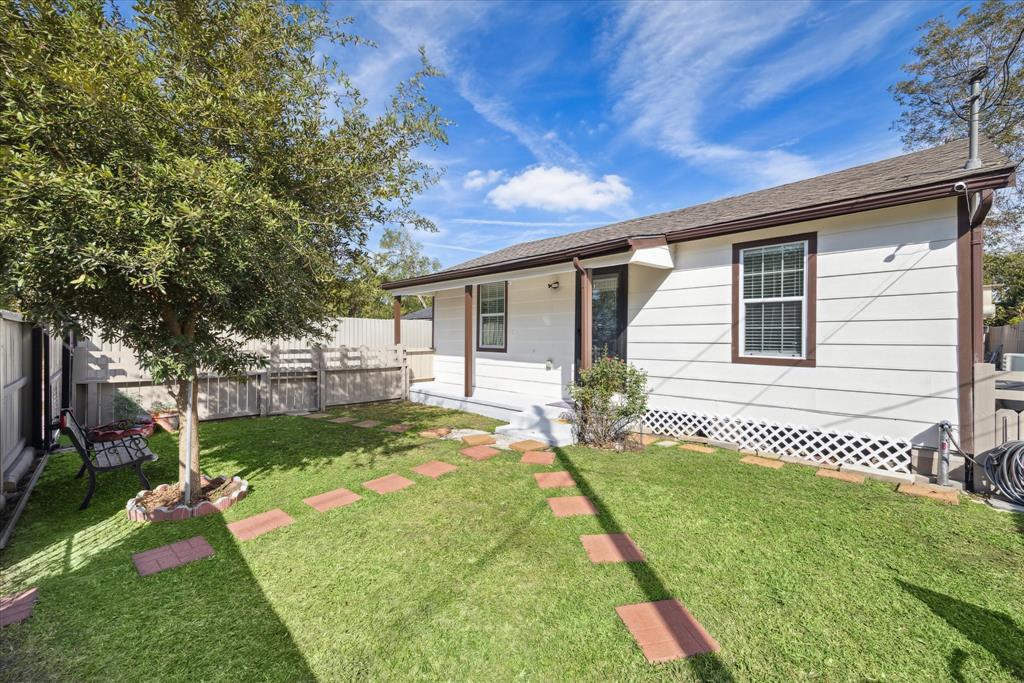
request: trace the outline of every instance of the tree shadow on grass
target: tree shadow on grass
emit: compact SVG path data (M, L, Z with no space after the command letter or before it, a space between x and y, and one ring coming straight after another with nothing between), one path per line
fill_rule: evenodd
M589 499L598 511L597 520L607 534L617 534L626 533L611 510L595 490L565 450L556 446L554 450L558 462L572 477L581 493ZM646 562L630 562L625 564L633 575L634 580L649 601L659 601L675 597L655 570ZM728 667L715 652L693 657L687 660L694 674L702 681L731 681L735 680Z
M262 680L307 681L317 680L286 626L270 603L220 515L179 522L140 524L128 521L121 509L101 504L79 513L63 494L74 472L75 464L69 457L48 471L30 500L22 530L2 556L3 593L38 586L39 596L33 616L25 623L5 628L0 643L0 680L151 680L174 681L258 679ZM194 536L204 536L214 549L214 556L146 577L139 577L131 555ZM126 499L130 477L115 477L97 503L113 496Z
M897 579L897 583L908 593L922 602L934 613L967 638L993 655L1001 665L1019 680L1024 680L1024 630L1007 614L983 608L931 590ZM958 648L950 658L950 674L957 680L963 680L962 669L968 655Z

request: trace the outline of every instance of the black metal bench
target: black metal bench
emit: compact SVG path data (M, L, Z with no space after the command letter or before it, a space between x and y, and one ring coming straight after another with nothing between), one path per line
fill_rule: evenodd
M135 434L122 439L102 442L92 442L74 416L71 410L66 409L61 412L61 427L70 438L83 463L75 478L80 478L88 471L90 479L87 493L79 509L86 509L94 493L98 474L128 467L133 467L144 490L151 490L151 485L142 468L146 462L154 461L159 457L149 449L147 440Z

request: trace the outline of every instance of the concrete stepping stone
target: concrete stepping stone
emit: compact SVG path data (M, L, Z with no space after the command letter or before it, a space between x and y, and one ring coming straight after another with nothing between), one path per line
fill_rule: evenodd
M357 418L349 416L342 416L329 420L329 422L340 424L345 424L355 422Z
M292 524L295 520L282 510L277 508L231 523L227 525L228 530L241 541L246 541L281 527Z
M306 498L302 501L318 511L323 512L340 507L349 505L362 499L363 497L345 488L340 488L335 490L314 496Z
M392 433L403 433L411 429L413 426L403 423L394 424L384 428L384 431Z
M432 478L437 479L443 475L457 470L456 466L438 460L434 460L411 469L418 474Z
M515 442L509 444L510 448L519 452L524 453L532 451L541 451L546 448L549 444L535 440L524 440Z
M362 421L353 423L353 426L363 428L372 428L377 427L382 422L374 420L368 419Z
M315 419L321 419L325 418L330 417L329 413L320 412L311 413L303 414L302 417L310 418Z
M523 454L520 462L526 464L551 465L553 464L556 456L553 452L545 451L531 451Z
M857 484L863 484L865 480L865 475L850 472L838 471L826 469L819 469L815 472L815 476L834 479Z
M462 442L468 446L478 446L491 445L495 443L495 440L493 436L489 434L473 434L473 435L462 436Z
M614 534L582 535L580 539L592 563L644 562L645 558L643 554L626 533Z
M423 438L436 439L442 439L452 432L451 428L447 427L438 427L422 431L418 434Z
M413 485L415 482L397 474L391 474L363 483L363 486L380 494L385 494L395 492L406 488Z
M541 489L575 487L576 483L568 472L563 471L557 472L543 472L534 474L535 479Z
M547 498L547 501L555 517L586 516L596 516L599 512L592 502L586 496L564 496L562 497Z
M714 453L717 449L705 445L692 443L684 443L679 446L680 449L702 453Z
M757 456L749 455L740 459L740 462L773 469L778 469L783 467L784 463L778 460L765 458Z
M500 451L485 445L478 445L460 450L460 453L476 461L481 461L498 455Z
M690 657L720 650L720 646L676 598L658 601L634 604L617 607L616 611L633 636L649 662L655 663Z
M33 587L18 593L0 597L0 628L24 622L31 616L38 597L38 588Z
M904 494L928 498L950 505L959 505L959 494L955 490L923 484L902 483L897 486L897 491Z
M132 559L140 576L147 576L162 571L175 568L197 560L212 556L215 552L203 536L196 536L189 539L183 540L146 551L134 554Z

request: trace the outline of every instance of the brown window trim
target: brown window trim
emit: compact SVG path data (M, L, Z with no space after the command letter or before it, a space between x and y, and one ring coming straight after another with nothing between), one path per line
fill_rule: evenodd
M816 266L817 248L817 232L812 232L738 243L733 243L732 260L732 305L731 336L731 359L733 363L759 365L801 367L816 367L816 292L817 270ZM807 311L806 318L806 353L804 358L780 358L740 355L740 307L741 303L740 268L740 254L743 249L787 243L805 240L808 244L807 255L807 265L805 274Z
M502 347L482 347L480 338L482 329L480 307L481 303L480 288L480 283L476 287L476 343L476 351L483 352L503 353L507 352L509 332L508 323L508 281L503 281L504 287L504 343Z

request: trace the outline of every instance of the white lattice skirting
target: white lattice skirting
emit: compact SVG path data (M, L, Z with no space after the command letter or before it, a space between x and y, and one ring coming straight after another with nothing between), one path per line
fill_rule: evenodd
M733 443L745 448L802 458L813 462L837 465L855 465L896 472L910 472L911 446L910 441L845 432L824 431L813 428L748 419L671 411L649 410L645 418L645 425L655 433L681 438L688 436L699 436L714 440Z

